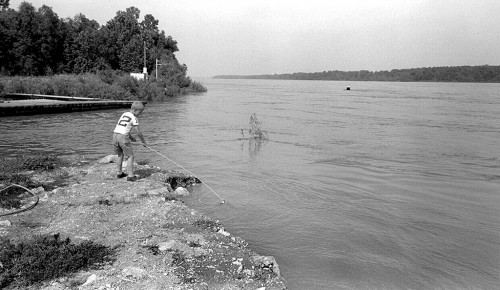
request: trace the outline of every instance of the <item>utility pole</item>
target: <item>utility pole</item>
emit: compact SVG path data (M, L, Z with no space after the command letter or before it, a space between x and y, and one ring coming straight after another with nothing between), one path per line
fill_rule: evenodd
M158 59L155 59L156 63L155 64L156 80L158 77L158 66L165 65L165 64L158 63Z

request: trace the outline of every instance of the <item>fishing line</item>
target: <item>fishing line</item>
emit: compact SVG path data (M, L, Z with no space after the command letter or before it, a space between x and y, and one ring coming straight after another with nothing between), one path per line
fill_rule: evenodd
M140 144L159 155L173 163L192 175L193 176L197 178L197 179L201 181L201 179L199 178L194 174L190 171L174 161L156 150L148 146L141 143ZM221 200L220 204L224 204L225 202L225 200L220 196L207 184L203 181L201 182L214 194Z

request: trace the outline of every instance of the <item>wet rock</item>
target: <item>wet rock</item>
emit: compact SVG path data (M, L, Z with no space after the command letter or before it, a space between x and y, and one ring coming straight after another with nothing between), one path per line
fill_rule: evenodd
M178 187L175 189L175 193L179 196L185 196L189 195L189 191L186 188L182 187Z
M274 257L272 256L261 256L258 255L250 257L251 262L259 267L266 269L274 273L278 276L280 276L280 272L279 267Z
M169 175L165 181L165 183L168 183L174 189L178 188L179 187L185 187L189 185L193 185L197 183L201 183L201 182L198 178L178 172L169 172Z

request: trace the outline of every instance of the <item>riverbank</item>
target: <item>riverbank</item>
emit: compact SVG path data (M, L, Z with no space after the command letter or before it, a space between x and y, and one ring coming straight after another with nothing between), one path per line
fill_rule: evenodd
M184 205L179 196L188 193L190 186L201 186L192 178L180 180L182 174L147 165L137 165L136 172L140 177L137 183L115 178L115 164L111 163L113 159L109 157L96 162L77 161L62 169L67 179L67 185L50 190L40 187L34 190L40 199L39 204L33 209L20 214L0 217L0 236L13 242L23 241L36 235L59 234L76 242L93 241L116 249L116 260L95 270L87 270L23 289L179 289L286 289L284 279L280 276L279 267L273 257L259 255L250 249L244 240L234 236L219 223ZM48 181L54 178L52 172L27 172L32 179ZM176 183L187 186L187 190L173 190L169 182L176 177ZM21 289L13 287L5 289Z

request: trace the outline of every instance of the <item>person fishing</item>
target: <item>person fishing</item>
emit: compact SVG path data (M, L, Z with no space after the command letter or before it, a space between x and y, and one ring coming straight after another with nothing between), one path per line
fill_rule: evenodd
M119 119L113 132L113 139L114 153L118 156L116 164L117 164L117 178L127 177L127 181L136 181L138 177L134 175L133 167L134 165L134 153L131 142L136 142L136 139L130 134L134 131L141 141L143 146L147 148L147 146L142 133L139 128L139 122L137 117L143 112L144 106L142 102L138 101L134 101L131 106L131 111L123 113ZM128 175L122 171L122 165L124 156L128 156L127 169Z

